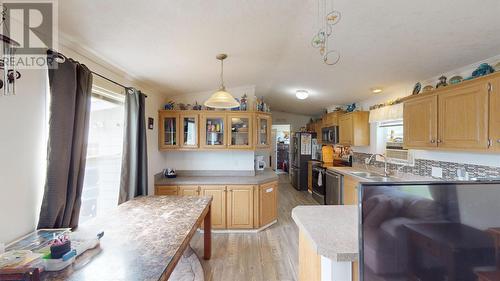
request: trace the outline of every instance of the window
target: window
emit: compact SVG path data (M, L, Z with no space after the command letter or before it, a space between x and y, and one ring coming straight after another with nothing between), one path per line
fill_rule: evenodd
M408 150L403 148L403 124L402 120L393 121L377 122L377 129L376 152L385 155L390 163L413 166L414 164L413 153ZM376 160L381 161L378 156Z
M117 207L120 183L122 154L124 118L124 95L107 90L98 86L94 85L92 91L90 119L85 175L82 196L82 204L80 212L80 223L105 213Z

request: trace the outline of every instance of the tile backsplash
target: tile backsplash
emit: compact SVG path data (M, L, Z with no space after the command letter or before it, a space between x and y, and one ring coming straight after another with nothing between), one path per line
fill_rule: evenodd
M401 169L402 172L421 176L430 177L432 176L432 169L433 167L442 169L442 178L446 180L454 180L458 179L456 170L463 169L469 174L469 177L480 178L500 178L500 168L496 167L476 165L432 160L420 159L415 159L415 166L407 166ZM365 159L370 157L371 154L355 152L353 159L354 165L365 165ZM373 160L370 165L379 168L383 168L385 163ZM402 165L388 164L388 170L395 171Z

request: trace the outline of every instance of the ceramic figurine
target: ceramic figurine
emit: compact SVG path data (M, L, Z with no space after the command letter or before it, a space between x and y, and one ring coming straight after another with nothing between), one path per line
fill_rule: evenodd
M180 110L187 110L187 108L185 104L183 103L179 103L178 106Z
M174 110L175 108L175 103L174 101L170 101L168 102L164 105L164 109L167 110Z
M490 65L486 63L482 63L477 69L472 72L472 78L475 78L493 73L495 70Z
M447 86L448 85L447 82L447 77L445 76L441 76L439 79L439 81L436 85L436 89L437 89L441 87Z
M197 101L195 101L195 104L193 106L193 110L202 110L202 105L199 105Z
M420 93L421 87L421 83L419 82L417 82L414 87L413 90L412 95L416 95Z
M450 78L449 82L451 85L456 84L457 84L463 81L463 77L461 76L452 76L454 77Z
M246 93L241 97L240 102L240 110L243 111L247 111L247 97Z
M431 85L428 85L424 87L422 91L423 93L428 92L433 90L435 88Z
M347 112L352 112L356 109L356 105L355 103L351 103L353 104L349 104L347 107L347 111L346 109Z

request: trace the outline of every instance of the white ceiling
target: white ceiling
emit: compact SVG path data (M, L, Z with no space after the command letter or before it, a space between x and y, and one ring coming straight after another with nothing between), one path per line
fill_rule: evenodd
M312 36L317 30L317 0L248 0L244 1L226 0L186 0L182 1L162 0L138 1L134 0L59 0L59 16L60 30L78 43L91 49L112 63L167 94L174 95L218 88L219 65L214 56L225 51L229 56L225 65L226 86L256 85L256 94L265 96L272 109L297 113L316 114L329 105L358 101L370 97L370 88L377 86L383 87L420 80L500 54L500 0L441 0L402 1L398 0L370 1L335 0L335 7L342 12L342 21L334 27L333 43L341 54L341 61L335 66L323 65L317 49L311 47ZM300 88L311 90L311 97L303 101L295 99L293 91Z

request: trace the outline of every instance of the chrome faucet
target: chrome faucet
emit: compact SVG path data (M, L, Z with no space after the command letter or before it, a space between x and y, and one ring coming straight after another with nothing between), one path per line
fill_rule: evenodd
M366 158L365 163L367 167L371 162L373 158L377 156L381 156L384 160L384 176L386 177L390 176L388 169L388 164L386 156L382 154L374 154L370 156L371 157L367 159ZM368 167L367 168L368 170Z

